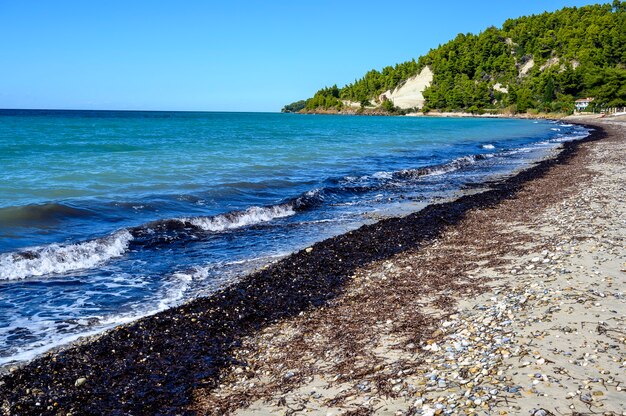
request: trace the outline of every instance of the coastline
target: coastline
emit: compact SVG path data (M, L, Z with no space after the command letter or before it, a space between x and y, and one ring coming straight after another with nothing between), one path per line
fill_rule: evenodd
M499 114L491 113L478 114L463 112L449 112L431 111L426 113L418 112L411 112L404 114L392 114L378 108L367 108L362 113L355 110L338 111L333 109L325 110L308 110L298 112L294 114L317 115L350 115L373 116L394 116L436 118L489 118L530 119L555 120L571 121L580 124L597 121L605 122L607 121L626 122L626 115L622 114L614 115L610 114L605 117L601 114L590 113L567 115L563 113L539 113L535 114L523 113L512 114L508 113Z
M537 415L601 413L607 415L626 415L623 369L626 364L625 337L626 307L622 288L626 281L623 165L626 125L605 125L609 136L603 141L582 144L575 157L526 183L515 196L489 208L470 211L460 224L453 226L419 250L402 253L357 271L346 299L332 305L333 311L318 311L267 330L241 347L243 365L235 365L217 390L196 392L196 408L200 414L290 414L300 412L310 414L528 414ZM442 280L465 286L465 293L457 287L452 290ZM397 307L388 310L389 301Z
M199 299L190 303L109 331L87 342L43 356L3 377L0 386L2 412L9 414L128 412L147 413L171 413L192 404L192 388L202 388L205 393L222 383L219 378L239 362L242 342L255 336L261 330L308 313L325 309L349 293L354 274L368 265L432 244L432 240L462 221L469 211L490 209L513 196L527 183L546 175L552 167L562 165L575 156L582 142L569 143L556 158L544 161L482 193L464 196L453 202L433 205L418 213L402 218L392 218L316 244L250 276L206 299ZM481 293L480 280L450 287L437 287L442 290L466 290L470 293ZM436 320L420 317L424 337L436 324ZM605 133L598 129L585 143L597 139ZM301 380L303 376L294 374L287 385ZM195 404L201 403L196 391ZM445 296L439 303L447 304Z

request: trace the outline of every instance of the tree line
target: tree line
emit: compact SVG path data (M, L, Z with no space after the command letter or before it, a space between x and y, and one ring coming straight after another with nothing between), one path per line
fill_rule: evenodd
M507 20L501 28L490 27L478 34L459 34L453 40L430 51L418 59L367 72L365 76L341 88L335 85L321 89L303 103L306 110L343 108L342 99L367 105L386 90L393 90L428 65L434 74L432 84L424 91L425 103L423 110L462 111L478 112L508 108L511 112L546 111L572 112L575 98L594 97L593 105L598 108L626 106L626 2L616 0L611 4L593 5L581 7L567 7L557 11Z

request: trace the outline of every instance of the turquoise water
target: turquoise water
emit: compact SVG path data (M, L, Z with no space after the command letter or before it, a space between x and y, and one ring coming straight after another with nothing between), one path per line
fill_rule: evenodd
M27 358L54 345L169 307L210 291L245 272L317 241L371 221L372 213L410 212L459 190L468 184L510 173L543 156L562 141L583 137L586 133L579 127L544 121L497 119L452 119L391 117L311 116L288 114L65 111L0 111L0 363Z

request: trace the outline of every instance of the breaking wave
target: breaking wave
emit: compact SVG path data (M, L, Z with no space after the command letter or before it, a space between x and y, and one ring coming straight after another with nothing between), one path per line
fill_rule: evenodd
M193 231L208 232L219 232L248 226L290 216L295 214L294 208L290 203L266 207L254 206L242 211L236 211L214 216L170 219L162 220L129 229L124 229L106 237L70 244L55 244L27 249L22 251L0 254L0 280L16 280L52 274L57 274L92 268L125 254L131 246L146 247L168 244L175 240L184 240L198 237Z
M452 172L476 163L477 161L487 159L494 156L493 154L479 154L475 155L468 155L455 159L450 162L438 165L430 166L414 169L407 169L399 171L393 173L393 177L397 179L416 179L423 176L432 175L438 175Z
M274 219L296 215L293 206L285 204L266 207L260 207L254 206L242 211L237 211L218 215L211 217L202 217L186 218L180 219L181 222L190 224L203 230L216 232L243 227L273 220Z
M495 154L478 154L463 156L446 163L417 168L388 172L380 172L356 178L348 176L337 180L327 180L325 185L308 191L275 205L265 206L253 206L246 209L210 216L185 217L164 219L121 230L106 237L70 244L53 244L0 255L0 280L15 280L52 274L57 274L97 267L110 260L122 256L130 249L137 250L152 249L177 243L184 244L189 241L205 238L209 234L234 230L287 217L328 204L345 202L346 198L365 194L369 192L378 192L388 186L398 186L398 182L413 181L427 175L438 175L448 173L474 164L478 161L495 156Z
M90 268L99 265L112 258L119 257L125 253L133 237L129 231L123 230L106 237L68 245L53 244L42 247L35 247L27 250L14 253L7 253L0 255L0 280L14 280L43 275L63 273L71 271Z

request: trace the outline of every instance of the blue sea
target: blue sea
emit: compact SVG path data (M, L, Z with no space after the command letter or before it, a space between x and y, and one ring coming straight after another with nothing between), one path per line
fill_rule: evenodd
M327 116L265 113L66 111L0 110L0 365L28 359L55 346L179 304L194 297L207 295L244 274L316 242L391 215L403 215L464 192L475 192L477 184L509 175L551 154L562 141L580 139L588 133L581 127L551 121L401 117Z

